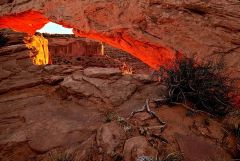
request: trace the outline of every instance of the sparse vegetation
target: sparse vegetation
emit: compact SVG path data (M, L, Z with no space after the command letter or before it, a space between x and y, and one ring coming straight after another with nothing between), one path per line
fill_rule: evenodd
M126 132L132 130L132 128L131 124L128 123L123 117L117 116L117 119L116 120L124 130Z
M153 157L145 156L141 156L137 158L137 161L155 161L151 158Z
M168 154L165 158L161 159L153 159L152 157L146 156L141 156L137 158L137 161L184 161L184 159L182 155L177 153L172 153Z
M73 34L56 34L42 33L36 32L35 35L43 35L43 37L48 38L73 38L76 36Z
M161 161L184 161L183 156L180 154L176 153L172 153L168 155Z
M159 77L164 84L166 84L168 91L168 95L166 96L165 103L171 104L172 103L181 103L186 104L191 103L191 107L197 110L205 111L214 115L222 116L226 114L230 110L233 105L231 99L232 101L230 94L234 92L236 88L234 86L234 80L230 79L228 74L224 71L224 67L223 61L216 63L209 61L203 63L199 63L193 58L183 58L176 61L175 65L171 69L161 68L159 72Z
M0 34L0 47L4 46L7 42L8 40L8 38L1 33Z
M105 122L108 123L114 121L115 121L123 128L125 132L128 131L132 129L131 125L122 117L118 116L115 112L107 112L105 115Z
M112 112L107 112L105 115L105 122L107 123L113 121L115 119L116 119L117 116L116 113Z
M75 157L71 154L62 153L60 154L55 156L49 155L51 156L51 160L54 161L75 161L74 158Z
M235 124L235 132L234 130L235 136L240 138L240 124Z

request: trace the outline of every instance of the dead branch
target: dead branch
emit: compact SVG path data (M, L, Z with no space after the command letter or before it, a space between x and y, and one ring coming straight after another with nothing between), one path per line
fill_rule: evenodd
M131 119L136 113L145 112L149 113L152 117L156 118L160 124L165 125L166 123L161 120L156 114L153 110L152 112L149 106L149 99L146 99L144 106L142 108L132 112L130 116Z

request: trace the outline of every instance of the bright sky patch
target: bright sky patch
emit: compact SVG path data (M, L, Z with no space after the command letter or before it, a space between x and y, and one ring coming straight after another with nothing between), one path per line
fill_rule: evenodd
M47 23L42 29L36 31L42 33L57 34L73 34L72 29L73 28L66 28L61 25L51 22Z

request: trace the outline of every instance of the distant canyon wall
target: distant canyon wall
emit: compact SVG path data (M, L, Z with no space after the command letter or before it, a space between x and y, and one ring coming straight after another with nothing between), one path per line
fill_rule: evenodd
M7 40L3 46L0 46L0 55L8 54L12 54L19 51L28 50L29 56L32 60L34 64L38 65L51 64L52 62L52 58L57 57L61 57L65 59L72 58L76 58L80 56L89 56L100 55L104 54L104 48L103 43L90 40L84 38L80 38L72 36L66 37L63 35L55 37L47 36L43 37L49 34L43 34L44 36L40 35L42 34L31 35L27 35L27 34L6 29L0 29L0 35L3 35Z
M61 38L57 37L55 38L47 38L48 40L48 46L50 54L54 57L54 56L58 56L66 58L75 57L86 55L92 56L95 55L101 55L103 50L103 45L99 42L88 40L87 40L83 38Z
M8 27L31 34L48 22L50 21L58 23L68 27L74 28L74 33L79 36L86 37L108 43L113 46L124 50L141 60L153 68L157 69L163 65L169 65L179 56L183 54L188 56L194 54L200 59L215 60L220 57L224 57L228 67L236 71L240 71L240 0L209 0L205 1L199 0L105 0L98 1L94 0L66 0L62 1L56 0L3 0L0 4L0 28Z

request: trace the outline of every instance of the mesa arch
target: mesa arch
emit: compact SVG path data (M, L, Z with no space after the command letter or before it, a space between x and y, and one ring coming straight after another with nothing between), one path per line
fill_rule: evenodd
M146 63L153 68L157 69L161 64L168 64L164 62L171 62L175 57L174 53L170 49L160 48L156 46L149 44L145 44L139 41L133 39L127 35L121 35L125 32L122 30L116 31L115 36L113 37L107 34L103 34L95 32L85 33L77 29L74 29L74 34L80 36L89 38L105 42L113 46L124 50L128 52L141 60ZM38 12L34 11L27 11L22 13L4 16L5 17L0 18L0 27L5 28L10 28L17 31L26 32L32 36L38 29L42 28L45 24L49 22L49 19L42 14ZM64 24L63 22L59 22L60 24ZM148 56L143 56L146 55Z
M0 3L0 28L8 28L33 34L45 24L50 21L61 24L67 27L73 28L76 35L98 40L105 42L113 46L124 50L135 56L155 69L162 65L170 65L173 60L180 55L178 51L186 55L196 54L201 59L206 58L211 59L220 56L225 56L228 66L240 71L240 66L237 60L240 60L239 51L240 53L240 4L238 0L211 0L207 1L195 0L183 0L179 1L161 0L114 0L110 1L106 0L99 1L91 0L86 1L72 0L66 0L62 1L56 0L5 0Z

